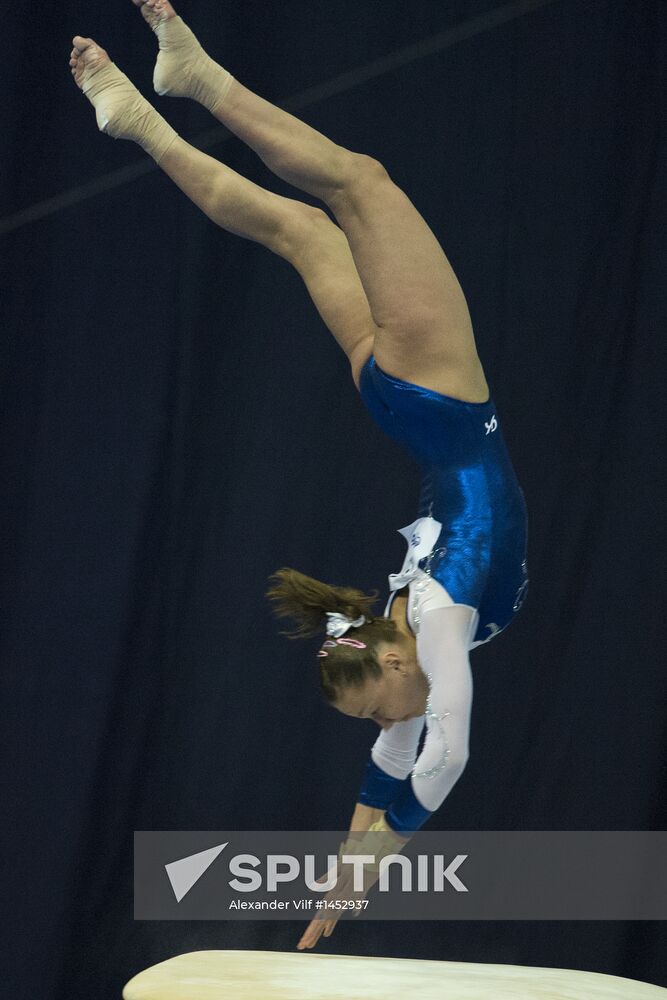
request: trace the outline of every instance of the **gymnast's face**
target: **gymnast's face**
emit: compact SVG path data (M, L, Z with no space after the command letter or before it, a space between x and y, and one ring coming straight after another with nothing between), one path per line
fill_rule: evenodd
M377 660L382 670L382 677L368 679L362 687L350 686L342 690L334 707L343 713L352 717L373 719L383 729L389 729L397 722L424 715L428 688L428 682L417 661L414 640L408 640L397 642L383 642L378 645Z

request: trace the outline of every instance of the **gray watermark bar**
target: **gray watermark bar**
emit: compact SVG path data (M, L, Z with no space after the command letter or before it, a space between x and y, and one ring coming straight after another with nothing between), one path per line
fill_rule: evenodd
M366 834L352 849L347 831L136 831L134 845L134 917L138 920L208 920L348 918L402 920L667 920L667 831L464 831L418 832L398 854L388 854L383 834Z

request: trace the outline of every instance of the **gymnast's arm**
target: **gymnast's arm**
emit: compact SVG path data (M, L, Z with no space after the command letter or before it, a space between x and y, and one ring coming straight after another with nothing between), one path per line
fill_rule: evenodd
M424 716L396 723L388 729L383 729L373 745L358 798L358 804L369 807L375 812L380 811L384 812L392 803L401 789L408 781L416 759L419 740L425 721Z
M407 837L420 828L439 807L462 775L468 759L470 726L473 692L473 681L469 658L471 635L475 620L475 610L465 605L452 605L423 613L417 641L417 655L421 668L430 678L430 692L426 715L427 735L409 781L403 783L385 814L385 823L399 835Z
M419 739L424 726L424 716L396 723L390 728L381 732L373 746L358 796L358 800L350 825L350 832L365 831L381 818L407 783L416 759Z
M473 686L469 657L470 640L475 621L475 610L463 604L422 611L420 632L417 637L417 655L421 668L430 680L429 706L426 717L427 735L419 759L415 762L419 740L424 723L424 717L409 720L382 731L372 749L350 828L351 832L374 828L385 829L406 840L421 827L445 799L464 770L467 761Z

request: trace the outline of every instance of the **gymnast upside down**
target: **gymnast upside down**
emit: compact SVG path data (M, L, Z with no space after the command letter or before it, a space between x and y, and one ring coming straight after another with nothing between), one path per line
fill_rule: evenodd
M468 652L505 629L523 602L527 589L527 508L504 443L498 415L478 356L467 304L457 279L439 243L422 217L376 159L341 147L296 118L251 92L208 56L167 0L133 0L160 43L153 81L157 93L194 98L254 151L277 176L326 203L336 222L323 210L267 191L183 141L93 40L75 36L70 64L76 83L95 107L99 128L112 136L136 141L206 215L225 230L260 243L294 264L324 322L348 358L354 382L377 424L416 458L424 475L418 518L401 531L408 545L403 568L389 577L390 598L382 615L372 614L374 599L355 589L330 586L287 568L274 574L269 592L276 614L296 621L295 637L326 633L319 652L321 683L327 701L346 715L374 719L382 729L370 755L349 832L383 834L384 853L397 852L440 806L464 770L467 760L473 685ZM297 947L306 949L334 930L337 918L312 920ZM376 878L371 871L365 893Z

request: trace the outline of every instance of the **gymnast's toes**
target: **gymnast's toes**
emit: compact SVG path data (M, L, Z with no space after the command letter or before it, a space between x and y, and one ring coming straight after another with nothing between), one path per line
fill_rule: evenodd
M133 0L133 3L140 8L142 15L151 28L154 29L161 23L171 19L177 15L168 0Z
M99 46L93 39L76 36L73 40L73 47L70 58L70 67L78 88L83 89L84 83L111 61L106 51Z

